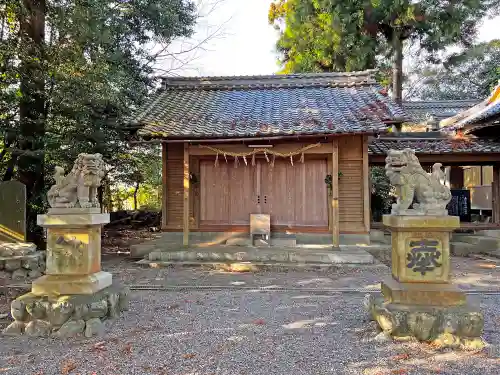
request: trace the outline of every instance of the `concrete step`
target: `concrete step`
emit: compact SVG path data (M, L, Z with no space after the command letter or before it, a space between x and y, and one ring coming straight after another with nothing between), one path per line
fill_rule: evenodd
M475 245L463 242L450 242L450 252L452 256L456 256L465 257L469 256L471 254L480 254L480 252L479 248Z
M500 230L481 230L476 232L476 235L480 235L486 237L491 237L500 239Z
M296 271L300 272L307 271L330 270L342 269L346 268L359 269L360 267L386 270L386 266L380 263L366 264L339 263L335 264L329 263L306 263L262 262L245 262L229 264L225 262L212 262L190 261L181 262L151 261L144 259L136 262L136 264L147 267L161 268L165 267L199 267L206 269L223 270L233 272L255 272L259 271L278 272L285 272Z
M338 250L317 250L303 249L293 250L281 248L280 249L264 248L243 249L226 247L212 250L206 249L202 249L179 251L155 251L149 254L148 261L153 262L221 262L226 263L247 262L297 264L306 263L337 264L373 264L374 260L373 256L363 249L358 248Z
M497 239L493 238L482 237L473 238L473 236L468 236L465 240L470 242L465 242L453 240L450 244L450 251L452 255L459 256L467 256L471 254L483 254L492 256L496 257L500 257L500 245Z
M297 241L296 236L293 234L278 233L280 234L271 234L271 237L269 241L256 237L254 239L253 244L248 234L242 236L238 236L230 238L225 242L225 245L230 246L234 246L249 247L253 246L260 247L267 247L271 246L280 247L288 247L292 248L296 247Z
M467 243L481 247L485 249L495 249L500 248L500 238L488 237L477 235L453 235L452 241Z

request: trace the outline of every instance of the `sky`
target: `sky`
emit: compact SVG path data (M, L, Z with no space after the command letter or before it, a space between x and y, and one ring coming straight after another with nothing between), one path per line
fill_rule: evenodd
M205 40L208 36L216 34L193 53L180 54L177 60L188 61L187 65L169 62L169 66L164 68L176 75L197 76L248 75L273 74L279 70L275 48L278 33L268 22L267 16L271 0L222 0L213 11L212 6L216 0L201 0L207 4L200 10L202 17L197 25L195 35L189 40L176 43L172 48L176 51L188 50L194 45ZM498 25L500 16L490 20L486 20L480 29L479 36L479 41L488 41L495 38L500 38L500 29Z

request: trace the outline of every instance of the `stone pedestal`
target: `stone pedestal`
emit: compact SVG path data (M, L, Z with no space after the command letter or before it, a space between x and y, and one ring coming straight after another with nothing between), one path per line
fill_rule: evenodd
M45 252L37 251L35 244L29 243L10 243L4 242L0 244L0 279L13 283L22 281L31 280L38 278L44 273L45 267Z
M450 233L460 226L459 218L451 216L412 216L386 215L383 219L384 224L390 229L392 237L392 278L387 278L381 285L383 297L378 299L369 296L366 305L372 318L377 321L383 331L396 338L413 337L423 341L431 341L440 346L476 349L484 346L481 338L484 322L482 314L478 309L467 304L466 295L450 282L450 256L449 243Z
M56 208L49 210L47 215L38 215L38 224L47 229L46 274L32 282L32 292L16 299L11 306L11 312L15 320L3 333L12 335L25 333L32 336L43 336L50 335L65 337L82 333L89 325L87 335L93 335L93 331L100 331L100 319L117 316L127 305L126 290L113 283L111 273L101 271L101 226L109 222L109 214L101 214L98 208Z
M45 276L34 281L32 285L32 293L39 296L48 295L75 294L92 294L107 287L112 284L112 274L101 271L101 226L109 222L109 214L101 214L99 209L51 209L47 215L39 215L38 224L47 229L47 251Z

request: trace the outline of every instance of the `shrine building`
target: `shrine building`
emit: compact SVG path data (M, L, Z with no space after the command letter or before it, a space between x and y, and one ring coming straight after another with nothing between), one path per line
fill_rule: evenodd
M132 119L142 142L161 142L163 159L163 200L162 231L184 232L184 245L188 244L189 232L249 232L251 214L269 214L271 232L330 234L331 243L337 247L341 236L368 236L370 227L369 145L372 138L405 121L404 111L390 99L374 77L375 70L359 72L227 77L164 78L162 88Z

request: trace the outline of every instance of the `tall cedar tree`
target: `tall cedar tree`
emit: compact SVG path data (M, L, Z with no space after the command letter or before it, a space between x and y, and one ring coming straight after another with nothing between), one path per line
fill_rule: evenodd
M41 232L36 226L36 215L44 209L44 194L47 184L45 173L56 163L68 167L79 152L101 152L108 162L118 166L128 157L125 147L125 133L121 119L144 100L153 83L151 76L152 68L157 56L144 48L153 45L167 45L175 38L190 35L195 22L195 5L187 0L6 0L0 4L0 127L3 143L0 155L3 180L17 178L28 187L28 240L41 244Z
M270 7L268 20L282 30L277 45L285 72L318 71L348 71L372 68L384 63L384 53L389 45L392 56L392 94L395 101L402 102L402 81L403 45L405 41L412 40L417 41L432 56L447 46L457 44L469 47L476 37L478 24L483 18L499 9L500 0L356 0L276 0Z

